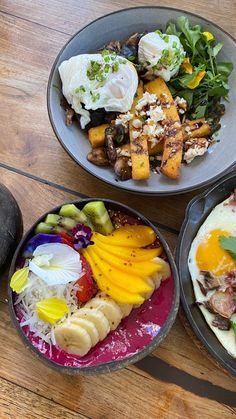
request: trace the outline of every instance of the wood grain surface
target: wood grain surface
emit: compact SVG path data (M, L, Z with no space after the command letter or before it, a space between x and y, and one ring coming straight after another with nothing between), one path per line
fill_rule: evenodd
M156 223L173 251L175 246L187 203L197 193L190 193L173 197L153 198L140 196L117 190L94 178L77 165L66 153L55 138L48 119L46 105L46 89L49 72L57 54L71 35L96 18L119 9L141 5L154 5L153 1L129 0L125 1L71 0L31 0L0 0L0 102L1 124L0 151L0 180L13 194L22 210L25 232L42 213L55 206L71 200L80 199L84 196L111 198L126 203L141 212ZM90 377L75 377L63 376L43 364L23 345L10 320L7 304L7 267L1 275L0 295L0 418L46 418L139 419L226 418L236 417L235 380L214 364L194 343L187 333L178 317L168 336L152 355L135 365L107 375ZM183 0L159 1L157 5L176 7L202 15L223 27L236 37L236 1L229 1Z

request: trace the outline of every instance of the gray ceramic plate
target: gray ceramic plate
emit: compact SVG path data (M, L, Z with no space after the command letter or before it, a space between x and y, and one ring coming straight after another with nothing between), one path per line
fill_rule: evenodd
M60 52L53 66L48 83L48 110L51 123L57 137L70 156L86 170L98 178L114 186L134 192L147 194L162 195L182 193L211 183L219 178L234 165L236 153L236 142L234 136L236 129L236 121L235 117L236 99L236 69L232 73L230 81L231 88L230 95L230 102L227 106L226 114L222 119L222 127L218 136L219 142L206 153L204 157L196 159L190 166L182 166L182 171L180 179L175 181L170 180L162 175L152 174L148 181L136 181L130 180L122 182L117 180L112 169L98 167L87 161L86 157L90 147L86 134L80 129L77 123L73 123L72 127L68 128L65 124L65 112L60 106L61 95L60 90L61 86L58 68L61 62L81 53L90 53L112 40L120 40L125 39L134 32L151 31L158 28L163 29L169 20L175 20L178 16L183 15L189 18L191 24L200 24L204 30L212 32L218 41L224 42L223 52L219 54L219 60L236 62L236 42L230 35L214 24L198 16L179 10L160 7L139 7L119 11L102 17L91 23L73 36Z
M202 224L214 207L227 198L236 186L236 171L223 177L223 179L203 193L191 200L187 208L184 222L182 226L176 251L176 262L180 277L181 295L181 301L188 319L193 329L197 336L205 346L210 353L216 360L220 364L232 375L236 377L236 359L230 356L218 340L215 335L207 324L199 308L195 303L195 299L191 280L188 268L188 256L192 242Z

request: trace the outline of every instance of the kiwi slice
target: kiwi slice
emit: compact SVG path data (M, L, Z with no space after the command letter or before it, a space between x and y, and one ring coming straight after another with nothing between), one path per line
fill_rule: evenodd
M66 229L57 225L46 224L45 222L41 222L36 226L35 231L36 234L40 233L45 234L62 233L66 233Z
M71 218L67 217L63 217L57 214L48 214L45 220L45 223L51 225L65 227L67 231L68 230L72 230L75 227L76 223L76 221Z
M93 201L86 204L83 208L82 212L83 211L87 217L89 217L94 227L94 230L104 235L108 235L112 232L114 228L112 224L111 220L104 204L102 201Z
M80 210L73 204L66 204L62 206L59 212L59 214L60 216L73 218L77 223L82 223L88 226L93 229L94 229L90 219L86 216L84 212Z

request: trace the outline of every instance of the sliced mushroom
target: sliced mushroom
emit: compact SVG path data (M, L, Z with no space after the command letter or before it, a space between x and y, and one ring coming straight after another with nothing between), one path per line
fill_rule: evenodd
M141 34L137 32L133 34L125 41L125 45L126 44L134 46L138 46L138 45L141 35Z
M229 330L230 328L230 320L222 317L223 316L217 315L216 315L212 322L212 325L216 327L220 330Z
M219 315L225 318L230 318L234 312L236 308L236 305L233 298L234 294L229 290L231 289L228 289L224 292L220 291L216 291L210 298L208 301L208 303L214 313Z
M114 126L115 127L110 127L105 130L105 146L109 162L112 164L116 161L117 157L117 154L114 142L114 138L116 133L116 127Z
M114 171L119 178L122 181L130 179L132 176L132 170L130 165L129 164L130 157L119 157L115 162L114 167Z
M66 110L66 124L67 126L71 126L73 121L73 118L75 113L73 109L71 108L70 108Z
M119 41L115 40L115 41L108 42L110 43L106 45L104 49L118 53L120 52L121 46Z
M109 166L109 161L105 150L104 147L100 147L92 149L90 153L88 153L87 158L90 162L98 166Z

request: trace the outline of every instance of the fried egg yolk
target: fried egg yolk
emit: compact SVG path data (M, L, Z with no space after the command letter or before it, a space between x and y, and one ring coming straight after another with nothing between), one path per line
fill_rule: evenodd
M209 271L216 276L220 276L236 268L236 261L231 257L229 253L220 246L219 237L222 236L229 237L230 233L226 231L218 229L216 229L207 233L199 245L197 249L196 256L196 261L199 269Z

